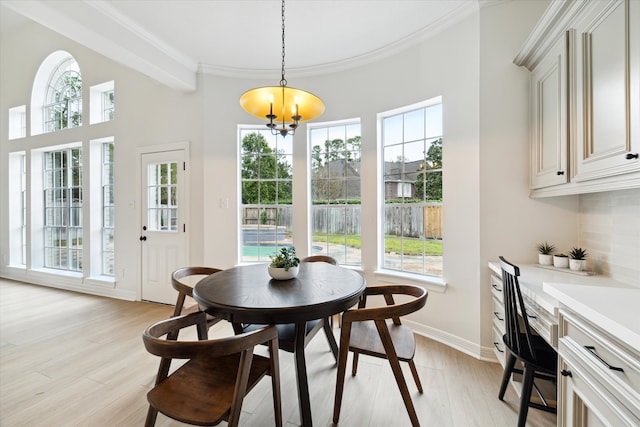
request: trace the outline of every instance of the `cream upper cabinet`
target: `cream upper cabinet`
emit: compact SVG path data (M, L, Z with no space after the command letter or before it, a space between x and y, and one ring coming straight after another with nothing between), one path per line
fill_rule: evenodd
M576 41L576 138L575 150L576 160L575 182L594 179L640 170L640 138L639 129L640 111L639 107L640 93L639 87L640 73L638 62L640 55L640 3L636 0L592 1L575 25Z
M531 188L541 188L568 182L569 178L568 157L568 123L567 110L568 73L567 66L568 38L565 33L561 35L549 51L532 71L530 78L530 97L531 101L530 118L531 125L530 156L531 161L530 168L531 173L530 180Z
M514 60L515 64L527 68L530 72L530 185L532 197L540 197L640 187L640 67L640 0L568 0L552 2Z

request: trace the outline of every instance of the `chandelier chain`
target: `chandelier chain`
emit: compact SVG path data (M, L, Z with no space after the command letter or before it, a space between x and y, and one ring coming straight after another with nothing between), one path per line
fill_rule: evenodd
M285 0L282 0L281 15L282 23L281 27L282 27L282 70L280 85L282 86L286 86L287 82L285 78Z

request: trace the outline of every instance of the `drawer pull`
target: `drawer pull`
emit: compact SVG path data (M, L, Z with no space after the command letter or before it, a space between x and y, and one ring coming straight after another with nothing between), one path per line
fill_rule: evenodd
M502 289L497 287L496 285L492 283L492 288L493 288L498 291L501 292L502 292Z
M572 377L572 375L571 371L569 371L564 369L562 370L561 371L561 375L567 377Z
M588 351L609 369L621 372L624 372L623 368L613 366L609 364L604 360L596 353L595 348L594 346L584 346L584 348Z
M494 312L494 316L500 321L504 321L504 318L502 318L498 315L501 313L498 312Z
M537 316L533 315L531 315L527 313L527 317L531 318L532 319L536 319L537 321Z
M500 353L504 353L504 350L503 350L499 347L499 343L498 342L494 342L494 345L496 348Z

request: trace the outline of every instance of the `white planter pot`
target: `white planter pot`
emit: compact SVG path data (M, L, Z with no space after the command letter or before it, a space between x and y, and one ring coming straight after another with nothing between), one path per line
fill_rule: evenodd
M269 275L276 280L288 280L293 278L297 276L299 270L299 266L291 267L287 270L283 268L276 268L269 265L268 268Z
M539 262L540 265L553 265L553 255L549 254L538 254Z
M569 268L572 270L576 271L580 271L585 270L586 266L586 260L582 260L570 259L569 262Z
M569 258L565 256L566 257L563 257L553 256L553 266L559 268L568 268L569 266Z

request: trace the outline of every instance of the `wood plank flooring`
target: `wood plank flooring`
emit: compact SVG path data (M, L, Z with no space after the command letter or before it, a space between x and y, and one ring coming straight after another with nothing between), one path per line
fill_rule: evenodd
M147 409L146 394L153 383L159 360L145 351L140 334L147 325L171 315L172 307L153 303L123 301L76 293L0 279L0 427L43 426L143 426ZM502 370L499 364L480 361L429 339L417 336L418 346L415 360L424 388L424 394L418 394L407 367L405 374L422 426L514 426L517 420L518 400L514 391L510 388L503 403L497 397ZM339 426L403 427L411 425L387 361L362 356L357 377L347 376ZM325 338L320 333L307 348L307 357L314 426L332 426L332 417L336 367ZM264 427L274 424L269 380L260 383L245 399L240 426ZM292 354L280 352L283 413L286 427L300 425ZM531 408L527 425L544 427L555 425L556 416ZM211 336L231 334L231 329L225 321L211 328ZM183 426L159 414L156 426Z

